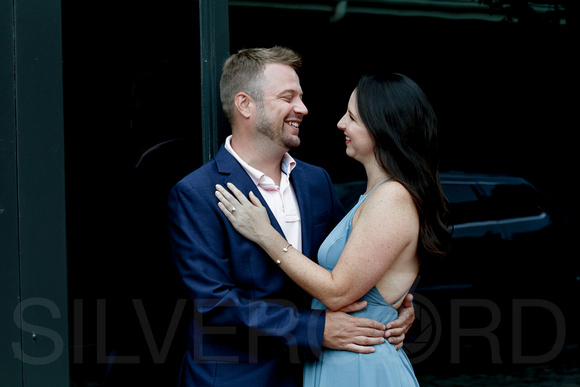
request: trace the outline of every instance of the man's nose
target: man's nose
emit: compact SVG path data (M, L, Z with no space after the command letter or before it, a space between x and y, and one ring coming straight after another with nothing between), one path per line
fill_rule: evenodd
M303 101L301 100L295 105L294 110L295 112L302 115L306 115L308 114L308 110Z

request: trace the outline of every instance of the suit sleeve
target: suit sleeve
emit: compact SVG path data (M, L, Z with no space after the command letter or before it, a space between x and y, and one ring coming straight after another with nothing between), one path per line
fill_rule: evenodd
M240 235L234 230L218 208L214 193L216 181L192 184L182 182L174 187L170 194L168 204L169 232L173 256L176 266L194 304L197 324L204 327L231 329L235 329L239 334L224 333L222 340L216 333L212 335L212 341L242 346L254 337L257 341L285 347L298 347L298 356L319 357L324 327L324 312L299 308L286 298L277 296L277 290L280 286L279 282L287 280L260 248Z

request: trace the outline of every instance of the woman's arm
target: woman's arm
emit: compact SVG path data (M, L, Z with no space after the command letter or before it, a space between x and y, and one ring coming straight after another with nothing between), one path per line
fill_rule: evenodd
M249 194L249 201L233 184L227 184L234 196L221 186L216 186L216 195L220 201L218 205L237 231L263 248L288 276L306 291L326 305L331 310L337 310L359 299L380 280L405 248L411 244L412 238L416 238L418 228L415 217L409 215L416 212L409 194L399 183L380 186L367 200L366 200L343 252L335 268L330 272L320 266L291 247L283 237L271 226L265 209L253 193Z

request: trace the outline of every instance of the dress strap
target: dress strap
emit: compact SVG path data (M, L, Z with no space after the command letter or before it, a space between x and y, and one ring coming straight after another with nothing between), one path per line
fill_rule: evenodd
M390 179L387 179L376 185L366 196L368 196L377 188L384 183L392 179L393 178L388 178Z
M392 306L396 304L400 301L408 294L411 289L410 287L401 297L391 304L388 305L391 306Z

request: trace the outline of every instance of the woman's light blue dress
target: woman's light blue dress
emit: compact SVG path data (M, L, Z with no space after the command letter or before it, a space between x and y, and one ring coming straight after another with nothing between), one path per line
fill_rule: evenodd
M375 352L370 354L361 354L348 351L342 351L323 349L318 361L305 363L304 371L304 387L351 386L405 386L419 386L411 364L403 349L396 350L395 346L385 341L385 343L375 346ZM361 196L358 202L345 217L329 235L320 247L318 255L319 264L330 271L334 268L344 248L352 230L352 221L354 213L370 194ZM350 314L354 316L373 319L385 324L396 319L398 314L392 306L386 303L376 287L374 287L360 299L367 301L367 308ZM314 299L312 303L312 309L328 309L319 301Z

